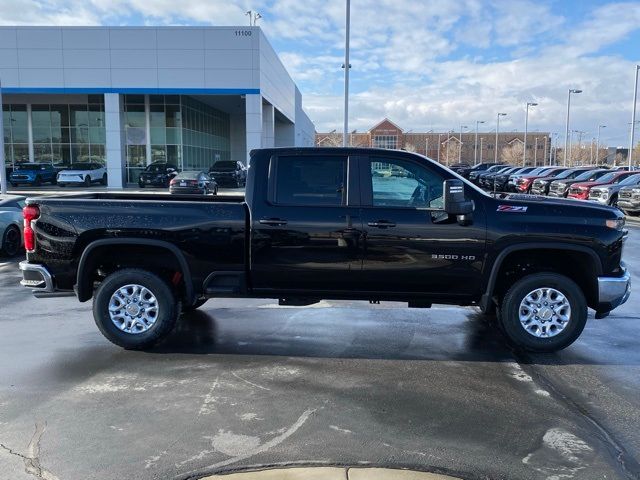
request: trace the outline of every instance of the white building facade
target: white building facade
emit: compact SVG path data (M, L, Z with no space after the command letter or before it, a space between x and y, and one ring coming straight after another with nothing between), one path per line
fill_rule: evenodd
M313 146L315 129L302 107L302 95L259 27L0 27L0 79L2 83L5 156L8 167L25 162L46 162L62 167L89 161L106 163L109 187L119 188L136 183L141 170L152 161L165 161L185 170L206 169L217 160L239 160L247 163L251 149L278 146Z

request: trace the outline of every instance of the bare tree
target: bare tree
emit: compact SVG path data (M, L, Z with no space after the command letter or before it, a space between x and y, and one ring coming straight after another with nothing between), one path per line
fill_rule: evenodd
M521 164L523 157L523 144L519 142L514 142L508 146L503 148L500 154L500 158L502 162L512 165L516 165Z
M417 148L414 144L410 143L405 143L404 150L405 150L409 152L417 152Z
M334 132L330 133L324 134L319 134L320 138L316 141L316 145L322 147L341 147L343 143L342 134Z
M449 140L443 144L443 148L441 152L441 163L448 165L458 163L458 160L460 152L460 144L451 136Z

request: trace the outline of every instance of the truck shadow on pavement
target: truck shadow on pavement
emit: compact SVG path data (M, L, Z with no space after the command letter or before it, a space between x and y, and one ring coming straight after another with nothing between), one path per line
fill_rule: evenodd
M476 361L513 361L513 355L499 330L491 321L476 313L468 314L466 320L451 322L443 333L443 322L433 323L428 318L417 321L403 321L400 325L394 324L394 320L364 322L360 319L355 321L356 325L335 321L331 312L327 310L325 316L316 316L311 331L304 332L304 326L292 328L290 319L283 318L277 323L247 319L221 320L214 313L197 310L182 316L177 326L169 337L149 352L153 353L258 355L310 357L407 360ZM344 335L336 334L336 328L342 327L350 333Z

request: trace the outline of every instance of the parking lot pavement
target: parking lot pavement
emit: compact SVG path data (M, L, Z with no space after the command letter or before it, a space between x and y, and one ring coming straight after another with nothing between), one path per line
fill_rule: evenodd
M605 320L590 320L580 340L560 354L515 355L505 345L498 331L471 309L437 306L429 310L400 308L400 304L371 305L361 302L325 302L309 307L278 307L270 300L211 300L200 310L184 317L169 339L151 352L127 352L106 342L92 323L90 303L79 304L72 298L34 299L18 282L17 260L0 262L0 479L151 479L192 478L251 467L287 465L369 465L407 467L471 479L497 478L520 479L628 479L640 477L640 351L638 341L640 303L637 294ZM640 230L632 226L624 257L635 279L640 275Z

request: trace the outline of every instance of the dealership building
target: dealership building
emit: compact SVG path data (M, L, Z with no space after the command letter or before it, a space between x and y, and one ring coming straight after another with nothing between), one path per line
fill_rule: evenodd
M259 27L0 27L0 66L6 163L10 167L23 162L47 162L61 167L87 161L105 162L109 187L119 188L136 182L140 171L152 161L166 161L186 170L206 169L217 160L239 160L247 163L251 149L278 146L313 146L316 130L302 107L301 93Z

